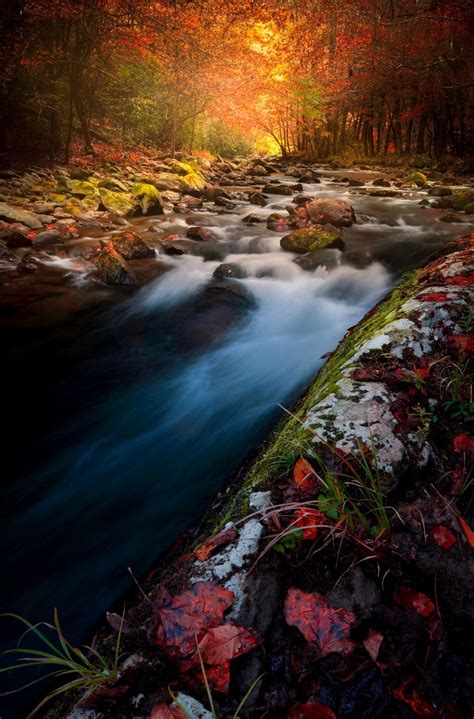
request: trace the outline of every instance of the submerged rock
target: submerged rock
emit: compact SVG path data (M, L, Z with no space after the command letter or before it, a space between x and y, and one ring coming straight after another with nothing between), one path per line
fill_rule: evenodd
M244 269L239 265L235 263L223 263L217 267L213 274L214 277L218 279L224 279L229 277L234 278L240 279L246 277L246 273Z
M347 227L352 225L356 220L352 204L345 200L335 199L315 199L307 204L306 208L309 218L314 222L318 224L324 224L329 223L337 227Z
M107 243L102 243L102 247L99 255L96 261L96 265L99 276L104 283L112 285L133 285L137 284L137 279L134 273L125 260L114 248L112 242Z
M344 243L340 235L332 231L324 229L321 227L312 227L295 230L281 239L280 244L281 248L286 251L302 254L322 249L329 248L344 249Z

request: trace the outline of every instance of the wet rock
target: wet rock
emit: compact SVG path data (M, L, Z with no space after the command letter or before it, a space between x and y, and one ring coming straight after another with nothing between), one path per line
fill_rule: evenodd
M427 176L420 172L416 171L411 173L404 178L403 182L408 184L412 183L416 185L421 188L428 186L428 181Z
M464 206L464 212L467 214L474 214L474 202L470 202L470 203Z
M188 253L185 247L177 243L171 241L161 240L159 244L164 254L172 256L179 256L184 255Z
M360 187L364 185L364 182L361 181L353 178L350 178L348 181L349 187Z
M98 182L98 187L104 187L105 189L126 192L128 192L128 188L122 181L117 178L112 177L108 177L103 179Z
M428 194L435 197L444 197L453 195L453 191L448 187L447 187L435 185L428 190Z
M281 239L280 244L281 248L286 251L302 254L317 250L328 248L344 249L344 243L340 235L320 227L312 227L308 228L303 228L292 232Z
M262 165L260 164L256 164L258 165L255 165L252 171L254 175L263 176L263 175L267 175L268 173L267 169Z
M251 213L243 218L241 222L248 224L253 224L264 223L266 222L266 218L262 215L255 214Z
M131 231L127 231L115 236L111 240L114 248L124 259L128 260L143 259L154 256L155 254L154 250L138 235Z
M293 262L306 271L313 272L319 267L324 267L329 270L333 269L338 266L339 262L338 258L339 256L338 252L332 249L324 249L322 250L318 250L301 255L294 258Z
M268 203L267 202L264 195L260 192L249 192L249 201L251 205L257 205L260 207L264 207Z
M381 187L390 188L391 186L391 181L386 178L378 178L373 180L372 185L376 187Z
M64 237L59 230L54 229L42 232L36 235L33 242L34 246L40 245L43 246L59 244L64 242Z
M207 242L215 240L215 236L211 230L205 227L199 226L193 226L188 229L186 233L186 237L198 241L202 241Z
M305 194L298 194L292 199L292 203L296 205L298 207L304 207L308 203L314 199L314 196Z
M324 224L329 223L337 227L347 227L353 224L356 220L354 211L352 206L347 200L334 199L313 199L306 207L310 219L318 224Z
M12 222L18 222L32 229L41 229L43 225L36 214L27 210L2 202L0 202L0 219Z
M370 254L366 252L358 251L349 251L343 253L341 260L343 264L350 265L358 269L363 269L369 266L372 262L372 258Z
M98 187L89 181L74 180L70 180L67 184L68 184L68 188L71 193L72 194L80 198L90 198L99 200L100 197Z
M288 231L288 217L284 217L284 216L277 213L271 213L267 218L267 229L274 231Z
M245 270L239 265L235 263L223 263L217 267L213 274L214 277L218 279L224 279L229 277L241 279L247 276Z
M163 202L157 189L153 185L142 183L137 183L132 187L131 194L138 200L139 206L143 215L151 215L164 214Z
M137 199L130 193L117 192L108 190L104 187L99 189L101 203L104 209L120 217L131 216L137 213L138 203Z
M206 188L206 182L202 176L197 172L192 172L180 178L180 188L183 192L191 194L201 194Z
M136 176L136 182L152 185L158 190L176 191L180 189L180 178L176 175L169 173L159 173L153 177L145 176Z
M185 195L181 197L181 202L185 205L187 209L191 208L189 209L199 208L203 206L202 200L197 197L190 195Z
M462 217L456 213L454 212L449 212L441 217L440 216L440 221L446 223L463 223L464 221Z
M381 600L381 593L375 582L370 578L365 575L360 567L356 566L344 577L337 587L327 594L326 598L329 604L333 604L352 612L361 619L368 617L372 612L375 606L379 604Z
M137 279L134 273L125 260L114 248L113 244L111 242L104 243L96 262L97 271L101 280L107 284L114 285L133 285L137 284Z
M70 168L69 172L70 176L72 179L81 180L86 180L89 176L89 171L81 167L80 167L75 166Z
M382 190L377 190L371 191L367 194L372 197L382 197L387 198L392 197L394 198L402 196L403 193L399 191L386 189L386 190L380 189Z
M235 209L236 205L235 203L221 196L218 196L215 201L215 205L217 206L221 206L229 210Z
M284 195L291 196L296 189L297 185L291 185L293 186L282 184L267 184L263 189L263 193L273 194ZM301 185L300 187L301 191L302 189Z
M9 228L0 231L0 241L5 244L8 248L31 247L32 241L28 236L21 232L12 228L10 230Z
M468 205L474 202L474 190L468 190L458 193L454 194L449 200L449 206L453 209L457 211L463 210Z

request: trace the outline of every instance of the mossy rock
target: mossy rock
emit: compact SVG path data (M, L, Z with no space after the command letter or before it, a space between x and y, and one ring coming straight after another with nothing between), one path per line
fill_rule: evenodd
M196 164L192 162L188 163L185 163L181 161L176 160L172 160L169 164L170 168L173 173L181 176L185 176L189 174L192 174L196 172L197 168Z
M428 184L428 180L426 176L422 173L418 171L414 171L406 176L403 181L406 183L413 183L420 187L426 186Z
M148 184L154 186L158 190L166 190L175 191L180 189L180 181L181 179L178 175L169 173L158 173L155 177L141 176L136 176L136 182Z
M192 172L180 178L180 188L184 193L188 193L203 192L206 187L206 182L200 174L196 172Z
M109 190L113 190L117 191L128 192L128 188L122 181L117 178L110 177L102 179L98 183L98 187L102 187Z
M451 197L450 207L455 210L458 211L464 210L468 205L474 203L474 191L470 190L466 190L456 194Z
M463 223L464 221L459 215L454 212L448 212L440 218L440 221L446 223Z
M286 251L301 254L325 248L330 248L344 249L344 244L341 236L334 232L318 227L312 227L310 228L305 228L293 231L281 239L280 244L281 248Z
M102 206L108 211L119 216L131 216L137 213L139 206L137 199L132 194L112 191L105 188L100 188L100 197Z
M152 214L164 214L163 204L158 190L152 184L136 183L132 188L131 193L138 201L143 215Z
M68 188L71 193L72 194L79 197L90 197L99 199L99 191L96 185L89 181L73 180L68 181Z
M102 281L111 285L133 285L137 284L137 280L133 271L128 265L124 258L118 253L111 242L107 243L102 243L102 248L96 262L97 271Z
M58 193L49 193L51 194L47 195L47 200L53 202L57 205L59 205L63 204L66 200L66 195Z
M466 205L465 204L464 211L468 214L474 214L474 201L472 202L471 202Z
M57 180L50 180L46 179L31 185L29 189L33 192L41 194L52 192L57 188L58 184Z
M126 260L143 259L155 256L154 250L140 237L135 233L130 231L126 231L117 236L114 237L111 241L115 250Z

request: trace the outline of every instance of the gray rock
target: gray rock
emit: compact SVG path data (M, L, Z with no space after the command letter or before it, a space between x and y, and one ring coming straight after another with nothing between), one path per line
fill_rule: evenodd
M32 229L41 229L43 225L36 214L27 210L22 209L22 208L10 205L6 203L0 203L0 219L2 219L11 222L19 222Z
M351 226L356 220L354 211L352 206L347 200L333 199L313 199L306 207L309 216L312 221L318 224L323 224L328 223L338 227L344 227Z

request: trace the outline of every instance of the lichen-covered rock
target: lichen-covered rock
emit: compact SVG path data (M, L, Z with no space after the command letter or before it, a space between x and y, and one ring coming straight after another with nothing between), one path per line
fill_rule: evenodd
M128 265L124 258L115 250L113 245L110 241L109 243L104 243L96 261L96 265L99 276L104 283L112 285L133 285L137 284L137 280L133 271Z
M320 227L312 227L295 230L281 239L280 244L281 248L286 251L302 254L326 248L331 248L344 249L344 244L340 235L332 231L324 229Z
M89 181L83 180L71 180L67 183L70 193L80 198L84 198L87 197L99 199L100 198L99 191L96 185Z
M139 204L136 198L132 194L128 193L111 191L104 188L99 188L101 203L106 210L120 217L129 216L136 214L139 208Z
M128 192L128 188L120 179L112 177L108 177L103 179L98 182L98 187L102 187L106 189L124 192Z
M164 214L164 210L162 200L159 192L153 185L144 183L137 183L132 187L131 194L138 200L141 211L143 215Z
M179 183L181 191L192 194L197 192L200 193L204 191L206 187L206 182L202 176L197 172L191 172L181 177L180 178Z
M419 187L423 187L427 185L428 181L426 175L418 171L414 171L406 176L404 180L405 183L413 183Z
M347 227L352 225L356 220L354 211L352 205L348 201L339 199L314 199L305 206L310 220L318 224L324 224L328 223L338 227Z
M143 259L154 256L154 250L138 235L134 232L126 231L113 237L111 241L116 251L126 260Z

